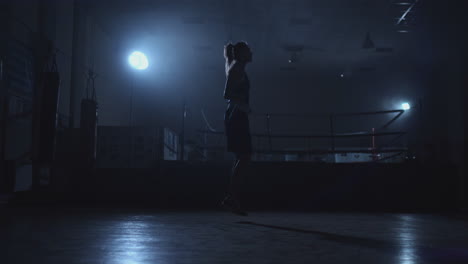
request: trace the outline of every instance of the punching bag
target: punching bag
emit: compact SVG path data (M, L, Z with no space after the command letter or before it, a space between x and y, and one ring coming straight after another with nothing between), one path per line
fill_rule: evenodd
M96 159L96 148L97 126L97 101L90 99L84 99L81 101L80 136L81 140L80 145L81 149L81 153L85 163L89 166L93 167Z
M96 159L97 131L98 111L98 105L96 99L96 93L94 83L97 76L91 69L88 73L88 77L86 89L86 98L82 99L81 104L80 127L80 135L81 143L80 141L81 155L86 167L94 167Z
M43 72L41 78L42 81L37 90L35 101L34 121L35 125L33 131L33 140L34 144L33 151L33 159L42 163L51 163L54 158L55 144L57 121L57 113L60 82L60 77L58 72L54 71L49 71L47 72Z
M55 53L51 52L45 61L45 67L38 73L37 84L34 90L33 105L32 153L33 169L33 188L37 188L41 186L50 186L51 182L51 172L52 164L54 159L56 136L58 100L59 96L60 80L60 76L57 67Z

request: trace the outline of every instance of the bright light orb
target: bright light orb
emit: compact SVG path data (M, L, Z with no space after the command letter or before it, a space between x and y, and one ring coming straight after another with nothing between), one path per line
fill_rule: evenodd
M402 109L406 111L406 110L410 110L411 108L409 103L403 103L402 105Z
M149 64L148 60L145 54L139 51L135 51L131 53L129 57L129 64L134 68L138 70L144 70L148 68Z

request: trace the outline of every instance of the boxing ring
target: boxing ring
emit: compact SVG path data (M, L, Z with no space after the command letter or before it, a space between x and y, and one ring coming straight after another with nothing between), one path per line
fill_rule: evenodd
M252 133L253 151L253 160L263 160L259 156L272 155L292 155L305 156L330 155L356 153L369 154L372 158L371 162L379 162L406 155L406 160L409 149L405 146L394 146L395 143L408 133L405 131L393 131L389 130L391 125L395 123L405 112L404 110L387 110L381 111L346 113L303 114L268 113L252 114L251 117L263 119L265 126L265 133ZM272 122L278 118L303 118L307 119L326 118L329 131L328 133L316 133L298 134L274 133L272 129ZM225 152L224 141L224 131L214 129L208 120L203 109L201 115L205 123L205 129L198 130L200 144L198 146L200 151L203 155L204 160L209 160L211 159L207 153L214 152L220 153ZM336 127L337 119L354 117L391 115L395 115L378 128L373 128L369 131L357 131L345 133L338 133ZM336 142L340 139L352 139L355 138L368 138L370 143L368 147L361 147L343 148ZM301 140L303 143L301 148L291 149L277 147L273 142L278 139L289 140ZM328 142L326 147L316 147L312 140L319 140ZM387 141L379 146L375 144L376 138L381 138ZM335 162L328 160L318 159L323 162Z

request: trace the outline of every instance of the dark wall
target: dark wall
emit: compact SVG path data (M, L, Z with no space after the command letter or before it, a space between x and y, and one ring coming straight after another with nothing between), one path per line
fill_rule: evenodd
M459 206L456 193L457 183L455 169L452 165L436 164L429 165L413 164L337 164L285 163L258 162L253 164L244 185L243 200L247 208L264 209L331 210L372 210L376 211L389 210L455 210ZM157 208L217 208L226 191L230 169L230 163L198 163L162 162L149 169L102 169L92 170L66 167L56 168L52 187L54 191L49 193L49 197L36 197L31 200L38 203L46 201L57 203L95 205L105 204L116 205L149 206ZM26 202L29 198L19 195L17 202Z

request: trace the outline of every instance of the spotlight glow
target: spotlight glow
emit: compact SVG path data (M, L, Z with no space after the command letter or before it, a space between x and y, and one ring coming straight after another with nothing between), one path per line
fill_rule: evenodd
M406 111L406 110L410 110L411 108L409 103L403 103L402 105L402 109Z
M139 51L135 51L131 53L128 60L130 65L134 68L138 70L144 70L148 68L149 64L148 60L145 54Z

